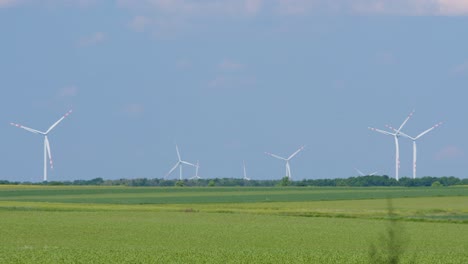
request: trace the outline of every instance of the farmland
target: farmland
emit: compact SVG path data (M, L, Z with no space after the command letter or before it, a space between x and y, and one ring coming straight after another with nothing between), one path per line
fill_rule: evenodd
M371 262L371 248L385 248L385 236L391 230L398 235L401 263L464 263L468 257L468 187L422 188L182 188L77 187L28 186L0 186L0 227L2 231L0 238L0 263L251 263L362 263ZM389 208L393 208L393 216L389 217Z

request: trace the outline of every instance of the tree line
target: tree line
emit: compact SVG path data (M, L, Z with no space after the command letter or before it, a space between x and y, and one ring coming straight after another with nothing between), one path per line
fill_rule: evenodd
M398 181L386 175L380 176L375 175L371 176L362 176L345 178L325 179L307 179L292 181L285 177L279 180L247 180L236 178L224 178L202 179L191 180L187 179L183 180L169 180L154 178L149 179L147 178L123 179L106 180L102 178L96 178L89 180L59 181L37 182L39 183L0 180L0 184L23 185L83 185L112 186L155 186L162 187L177 186L210 187L218 186L221 187L233 187L238 186L261 187L288 186L307 186L330 187L340 186L345 187L365 187L388 186L414 187L431 186L436 187L441 186L468 185L468 178L462 179L453 176L435 177L429 176L415 179L409 178L402 178Z

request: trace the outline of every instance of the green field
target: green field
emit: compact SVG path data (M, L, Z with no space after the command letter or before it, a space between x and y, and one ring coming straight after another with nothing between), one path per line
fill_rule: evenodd
M0 186L0 263L372 263L382 263L377 257L387 255L389 249L401 263L468 263L468 187L422 188L251 188L169 188L38 186ZM389 217L389 202L394 213ZM387 238L389 234L395 234L395 239ZM371 257L374 248L378 251Z

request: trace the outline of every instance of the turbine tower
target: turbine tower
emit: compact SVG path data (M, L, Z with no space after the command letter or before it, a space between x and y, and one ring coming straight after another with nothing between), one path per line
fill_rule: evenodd
M176 144L176 150L178 158L178 160L177 162L171 170L166 174L165 178L171 174L178 166L179 168L179 180L182 180L182 166L185 165L194 166L195 168L195 165L186 161L183 161L181 158L178 147Z
M244 174L243 180L251 181L249 180L251 179L247 177L246 170L245 161L243 161L243 176Z
M200 168L199 163L198 159L196 164L195 165L195 169L196 167L195 172L195 176L194 176L189 179L201 179L201 178L198 174L199 166Z
M430 128L424 131L415 137L412 137L408 135L401 131L398 133L404 137L411 139L413 142L413 179L417 178L416 177L416 171L417 165L416 167L417 155L417 150L416 141L424 135L428 133L434 129L442 125L442 122L439 122ZM390 126L389 126L392 130L396 131L398 131Z
M301 147L287 158L284 158L274 154L266 152L264 153L266 154L273 157L281 160L286 161L286 177L288 177L288 179L291 179L291 173L289 161L295 156L302 150L304 149L304 146Z
M412 116L414 112L413 110L403 122L398 129L393 132L394 133L386 131L370 127L369 128L370 130L375 131L381 133L385 135L389 135L394 137L396 151L395 160L395 168L396 172L395 173L395 177L398 182L399 178L399 170L400 166L399 153L399 142L398 137L399 139L401 129L402 129L407 122Z
M43 180L47 182L47 159L49 159L49 161L51 169L53 169L53 162L51 154L50 145L48 138L48 134L64 119L70 114L72 113L72 110L70 110L51 126L48 129L48 130L44 132L37 130L18 124L14 123L9 123L12 125L16 127L21 128L32 133L36 134L40 134L44 136L44 171Z

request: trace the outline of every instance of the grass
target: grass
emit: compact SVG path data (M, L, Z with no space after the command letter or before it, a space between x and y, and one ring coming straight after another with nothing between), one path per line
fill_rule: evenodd
M405 249L400 258L401 263L464 263L468 257L468 188L293 188L150 188L98 187L35 187L0 186L0 263L367 263L371 262L370 251L372 246L379 246L388 226L387 200L376 193L392 194L393 208ZM171 197L174 202L166 202L165 197ZM287 194L294 196L290 200L286 199ZM148 201L139 205L138 200ZM244 195L251 198L242 199Z

